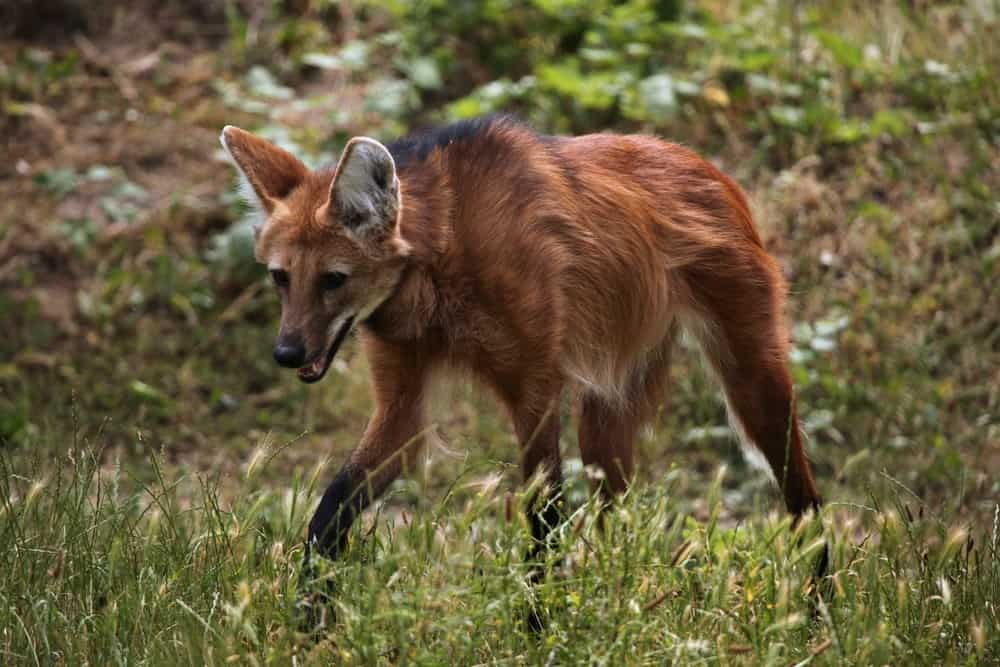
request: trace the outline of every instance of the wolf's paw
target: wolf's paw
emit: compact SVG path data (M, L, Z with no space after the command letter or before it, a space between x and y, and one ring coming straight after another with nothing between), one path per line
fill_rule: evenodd
M532 635L541 635L546 627L546 620L541 609L530 603L524 608L522 616L525 627Z
M835 593L832 577L828 576L829 572L829 545L827 541L823 547L815 563L813 573L809 576L806 588L806 592L809 597L813 618L818 619L821 615L821 601L829 602Z
M334 624L336 620L333 602L335 594L335 585L331 579L319 576L315 563L307 554L304 560L298 583L298 599L296 603L296 619L300 631L318 638Z
M299 594L299 598L296 604L296 619L299 631L313 636L317 639L332 627L336 621L335 609L333 603L334 588L332 582L315 581L308 587L303 587Z

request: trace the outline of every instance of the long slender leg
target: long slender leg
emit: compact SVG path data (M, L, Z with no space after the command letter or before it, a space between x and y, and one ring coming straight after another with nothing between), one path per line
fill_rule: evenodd
M426 369L425 360L398 347L368 339L367 347L377 408L359 444L326 490L309 525L303 569L303 584L308 585L314 576L311 560L312 551L331 559L337 559L345 546L350 527L363 510L380 495L416 456L422 440L423 416L423 398Z
M494 382L510 412L520 447L522 475L526 482L539 473L543 476L544 485L529 501L528 512L532 535L532 544L527 557L529 568L529 580L533 583L540 582L544 573L542 565L545 553L550 546L552 531L563 519L561 491L562 487L561 456L559 450L560 418L559 414L561 383L557 381L522 381L512 383ZM544 622L533 605L527 612L526 622L533 631L540 631Z
M619 403L589 391L581 397L578 436L582 460L585 465L596 465L604 472L604 480L598 486L607 499L626 490L634 471L634 441L639 428L656 414L668 382L668 374L675 327L671 327L670 331L658 348L651 353L644 367L636 371L626 390L624 400Z
M545 487L531 500L529 516L534 543L530 553L530 558L537 559L547 547L550 532L562 519L561 502L562 476L559 443L560 424L559 415L559 395L537 407L522 405L515 415L515 427L521 450L523 478L527 481L540 471L545 481Z
M607 499L626 490L634 471L634 439L639 426L638 419L631 406L618 406L599 395L587 392L581 399L580 417L578 435L582 462L586 465L596 465L604 473L604 479L596 485Z
M336 560L345 546L347 535L351 526L360 513L396 479L405 467L405 458L415 456L419 447L421 422L416 406L412 405L412 396L401 397L390 407L377 409L360 443L327 488L309 524L307 547L328 558Z

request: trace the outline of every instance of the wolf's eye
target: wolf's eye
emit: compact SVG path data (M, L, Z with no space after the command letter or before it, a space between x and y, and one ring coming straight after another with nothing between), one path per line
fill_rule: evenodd
M320 282L321 288L325 290L334 290L343 285L347 278L346 274L339 272L329 272L322 275Z
M287 288L289 284L289 276L287 272L279 269L270 270L270 275L275 286L282 288Z

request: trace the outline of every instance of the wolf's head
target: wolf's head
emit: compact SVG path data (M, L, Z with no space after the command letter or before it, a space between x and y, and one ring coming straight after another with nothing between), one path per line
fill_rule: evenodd
M283 366L298 369L298 378L305 382L316 382L324 376L336 352L352 327L372 313L391 293L400 277L409 247L399 234L401 191L393 159L382 143L361 136L349 141L335 169L312 171L288 152L237 127L225 126L220 139L241 173L249 200L261 210L263 222L255 229L257 259L267 267L282 302L281 325L274 348L274 359Z

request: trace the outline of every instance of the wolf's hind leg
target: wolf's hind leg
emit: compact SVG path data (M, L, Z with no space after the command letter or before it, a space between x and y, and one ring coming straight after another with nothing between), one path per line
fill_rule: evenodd
M639 429L654 417L661 404L669 382L669 369L677 325L672 325L663 341L650 353L643 366L634 373L621 400L611 399L588 390L581 398L578 437L582 462L586 465L596 465L603 473L604 479L595 484L608 499L625 491L634 474L634 442Z

